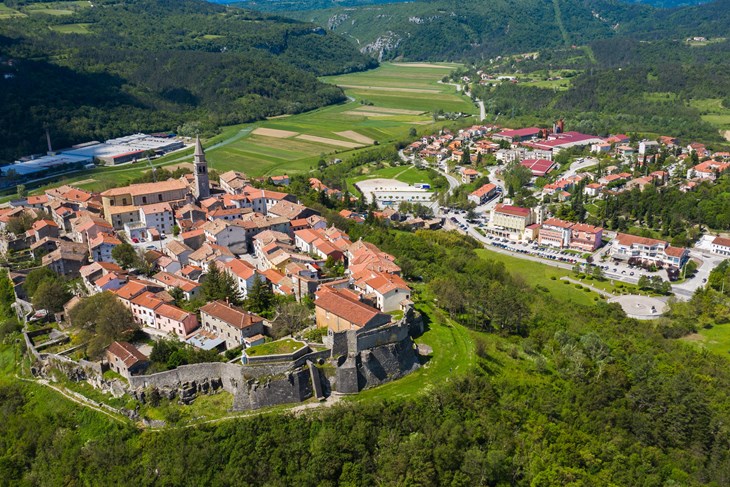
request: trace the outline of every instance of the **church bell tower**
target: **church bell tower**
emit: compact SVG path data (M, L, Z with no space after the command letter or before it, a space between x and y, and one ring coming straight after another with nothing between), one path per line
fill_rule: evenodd
M196 137L194 156L194 174L195 182L194 193L197 200L208 198L210 194L208 167L203 149L199 137Z

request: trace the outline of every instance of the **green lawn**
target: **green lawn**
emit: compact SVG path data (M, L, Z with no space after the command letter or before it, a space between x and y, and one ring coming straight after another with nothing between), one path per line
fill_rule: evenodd
M25 14L17 10L13 9L9 7L3 3L0 3L0 20L5 19L16 17L25 17Z
M405 377L372 389L362 391L356 395L347 397L347 401L376 401L402 399L431 391L458 375L464 374L476 364L474 334L464 327L449 320L443 312L434 309L431 304L420 303L415 307L430 320L429 329L420 337L416 339L416 343L429 345L433 350L432 356L419 370Z
M687 342L695 343L711 352L730 359L730 324L721 324L708 329L700 329L698 333L684 338Z
M302 342L291 339L283 339L251 347L245 350L246 355L250 357L277 354L287 354L292 353L302 348L305 344Z
M722 132L730 130L730 109L723 107L721 99L709 98L705 99L695 99L690 102L691 106L699 110L702 119L715 127Z
M475 251L483 258L503 262L510 272L520 276L530 285L534 286L539 285L548 289L549 293L558 300L585 305L589 305L596 302L594 298L598 296L595 292L588 292L583 289L577 289L574 284L561 281L560 278L565 276L575 278L574 274L569 270L529 260L519 258L486 249L479 249ZM586 284L611 292L615 287L608 281L583 280ZM633 286L626 285L626 289L633 289Z

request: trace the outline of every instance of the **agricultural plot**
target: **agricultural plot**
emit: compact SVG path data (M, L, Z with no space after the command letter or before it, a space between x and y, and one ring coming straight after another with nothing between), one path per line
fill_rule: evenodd
M271 119L257 124L250 134L219 148L214 148L207 153L212 166L220 171L231 169L241 170L254 176L267 175L286 172L293 173L305 171L315 166L318 158L322 155L357 149L377 142L384 143L406 137L410 127L432 123L432 111L439 109L451 112L461 111L475 113L476 109L468 98L456 92L455 87L439 83L442 77L457 66L452 64L437 65L423 64L385 64L375 70L321 79L343 87L352 86L358 88L345 88L346 94L354 101L293 116Z
M25 17L25 14L17 10L11 8L7 6L3 3L0 3L0 20L12 18L17 17Z

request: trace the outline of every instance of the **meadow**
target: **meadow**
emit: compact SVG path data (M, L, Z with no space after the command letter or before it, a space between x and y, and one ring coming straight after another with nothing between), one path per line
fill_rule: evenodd
M723 107L721 99L711 98L705 99L695 99L690 102L691 106L699 110L702 119L717 128L726 139L730 141L730 109Z

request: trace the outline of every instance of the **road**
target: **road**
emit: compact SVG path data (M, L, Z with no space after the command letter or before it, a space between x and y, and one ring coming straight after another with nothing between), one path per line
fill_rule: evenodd
M570 177L588 168L596 165L600 162L597 159L590 157L580 158L573 162L570 167L561 177L566 178Z

